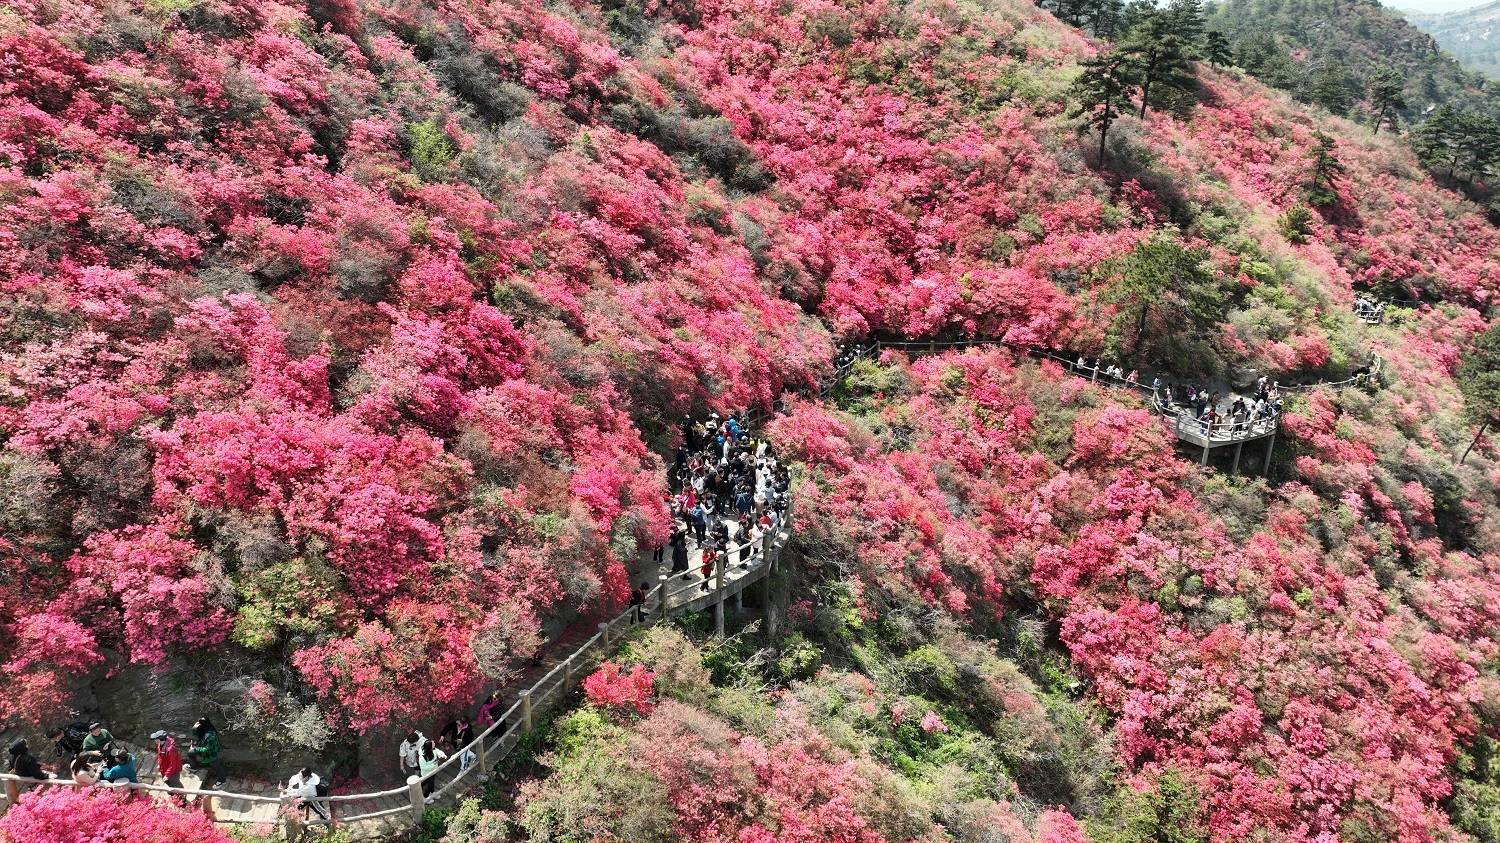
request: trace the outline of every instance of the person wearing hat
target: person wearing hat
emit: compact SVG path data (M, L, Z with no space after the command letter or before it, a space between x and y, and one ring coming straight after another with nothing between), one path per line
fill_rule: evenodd
M206 717L200 717L193 725L194 740L189 749L188 755L195 768L206 770L204 780L210 790L218 789L226 783L226 776L221 756L222 750L218 731L212 722Z
M111 754L113 735L98 722L92 722L89 727L89 733L83 740L81 752L100 752L107 756Z
M158 730L149 736L155 742L157 769L165 785L174 788L182 788L181 774L183 763L181 754L174 737L164 730ZM182 798L179 793L178 798Z
M10 765L10 772L23 778L41 780L52 778L52 774L42 768L37 758L31 753L27 741L23 738L18 738L9 745Z

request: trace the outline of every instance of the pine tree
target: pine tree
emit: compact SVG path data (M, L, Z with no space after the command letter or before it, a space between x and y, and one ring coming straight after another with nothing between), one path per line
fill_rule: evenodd
M1305 193L1308 203L1317 207L1324 207L1335 204L1338 200L1336 181L1345 172L1345 168L1335 155L1336 144L1333 138L1320 131L1313 134L1316 144L1312 153L1312 167L1305 189Z
M1233 56L1228 40L1224 34L1216 30L1211 30L1205 33L1205 44L1204 57L1213 67L1221 67L1233 64Z
M1394 131L1397 112L1406 107L1404 96L1404 85L1400 75L1389 67L1376 72L1369 85L1368 95L1372 108L1376 111L1372 129L1376 135L1388 117L1390 126Z
M1190 57L1196 57L1201 54L1201 50L1204 40L1204 30L1205 26L1202 3L1198 0L1172 0L1165 13L1173 31L1183 45L1185 53Z
M1323 62L1313 69L1301 98L1322 106L1332 113L1341 116L1346 116L1354 103L1354 94L1350 86L1349 74L1339 65Z
M1140 81L1141 98L1138 116L1144 120L1149 106L1152 89L1173 88L1187 90L1190 80L1186 53L1182 41L1175 31L1170 12L1148 13L1144 20L1128 34L1121 48L1131 56L1135 72Z
M1488 427L1500 421L1500 326L1493 326L1475 337L1473 345L1461 362L1458 371L1458 386L1463 397L1465 415L1470 422L1479 425L1479 429L1460 459L1461 464Z
M1484 177L1500 158L1500 125L1493 119L1481 114L1469 112L1460 115L1458 119L1458 156L1467 175L1466 181L1471 185L1476 179Z
M1118 50L1100 54L1083 62L1084 71L1074 84L1072 92L1086 115L1086 124L1099 132L1099 159L1101 166L1105 161L1107 134L1112 124L1122 113L1121 109L1129 106L1131 94L1135 87L1131 57Z
M1420 160L1429 168L1435 170L1447 168L1450 180L1457 168L1460 137L1459 114L1450 106L1445 104L1434 110L1412 133L1413 146Z
M1121 21L1125 13L1125 5L1124 0L1092 0L1087 13L1087 22L1090 30L1098 37L1112 39L1119 29Z

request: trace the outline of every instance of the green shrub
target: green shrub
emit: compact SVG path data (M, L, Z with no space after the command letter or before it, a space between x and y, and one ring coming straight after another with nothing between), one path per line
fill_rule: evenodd
M457 147L434 117L423 122L407 123L404 127L402 133L409 158L417 175L425 181L442 181L446 174L448 166L457 154Z
M1305 205L1299 203L1294 205L1278 218L1278 229L1287 240L1294 243L1306 243L1311 232L1312 210Z
M784 683L812 678L822 660L823 652L800 633L793 633L784 640L775 662L776 677Z

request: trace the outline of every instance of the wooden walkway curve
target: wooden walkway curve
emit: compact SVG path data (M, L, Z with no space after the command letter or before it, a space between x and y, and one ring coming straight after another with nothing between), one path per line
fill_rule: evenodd
M1151 386L1109 375L1095 363L1092 367L1082 365L1082 358L1067 356L1058 352L1008 342L1003 339L973 339L914 341L876 341L850 350L840 356L841 361L830 384L819 390L820 396L845 376L857 360L874 358L883 350L890 349L912 356L936 354L988 346L1002 346L1039 360L1051 360L1071 374L1109 385L1130 388L1145 396L1154 410L1166 421L1170 430L1177 439L1201 450L1200 464L1206 465L1213 449L1230 446L1235 448L1231 473L1237 472L1244 444L1267 438L1262 474L1267 472L1279 427L1279 417L1231 422L1207 422L1194 417L1189 409L1177 406ZM1358 386L1369 382L1380 375L1383 360L1375 354L1370 364L1344 380L1277 386L1282 390L1298 391L1324 387Z
M719 633L723 634L725 603L732 600L739 606L745 588L766 578L775 570L791 535L791 503L780 530L729 549L708 580L691 573L662 576L648 595L642 612L632 607L599 624L597 632L554 662L490 727L425 777L410 777L405 785L380 791L332 795L319 802L335 824L357 839L383 839L417 826L428 807L452 806L483 782L487 771L506 756L533 727L541 714L559 704L621 637L636 627L653 624L676 613L714 608ZM206 790L196 787L171 788L153 781L152 771L142 775L142 784L81 786L70 779L33 780L0 773L8 797L0 807L14 805L23 789L38 787L102 787L128 791L163 802L181 797L219 823L267 832L281 826L290 840L298 838L301 826L330 824L304 808L296 808L272 782L242 789ZM429 803L421 793L424 779L434 780L433 801ZM150 751L136 750L137 761L145 761ZM191 771L184 771L185 782L193 779Z

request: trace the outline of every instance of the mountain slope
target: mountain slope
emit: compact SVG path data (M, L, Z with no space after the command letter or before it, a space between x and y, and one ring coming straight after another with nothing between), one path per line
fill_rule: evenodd
M1500 111L1484 77L1443 52L1437 41L1404 19L1401 14L1372 0L1227 0L1207 5L1208 26L1225 31L1234 46L1238 64L1268 83L1291 92L1301 101L1318 103L1339 114L1351 114L1366 96L1368 85L1380 70L1394 70L1404 82L1407 107L1403 116L1411 120L1439 104L1496 114Z
M1462 10L1438 14L1405 11L1405 17L1414 25L1432 36L1440 46L1466 67L1494 78L1500 75L1500 3L1489 3Z
M1495 734L1500 620L1500 451L1482 441L1463 466L1454 457L1471 436L1454 372L1500 290L1500 236L1475 205L1433 183L1400 140L1301 104L1237 72L1198 66L1175 109L1119 116L1099 163L1069 91L1098 44L1022 0L571 2L448 0L57 0L0 7L0 636L6 724L22 731L77 710L109 721L111 700L89 685L131 663L180 669L192 704L231 714L230 743L351 770L358 736L383 770L393 730L433 727L528 662L543 637L622 606L628 568L669 533L666 473L683 415L763 407L819 381L845 340L979 336L1057 347L1194 383L1253 370L1280 381L1341 378L1381 354L1388 387L1289 393L1269 481L1226 476L1175 456L1170 435L1139 399L997 351L865 364L825 402L789 396L770 438L797 467L801 518L787 639L633 641L621 657L655 670L667 703L616 710L601 693L506 771L526 778L480 839L973 841L1444 840L1477 830L1497 791L1482 736ZM1372 329L1349 312L1362 290L1424 300ZM295 708L335 732L257 730ZM1315 161L1330 156L1324 205L1304 206Z

